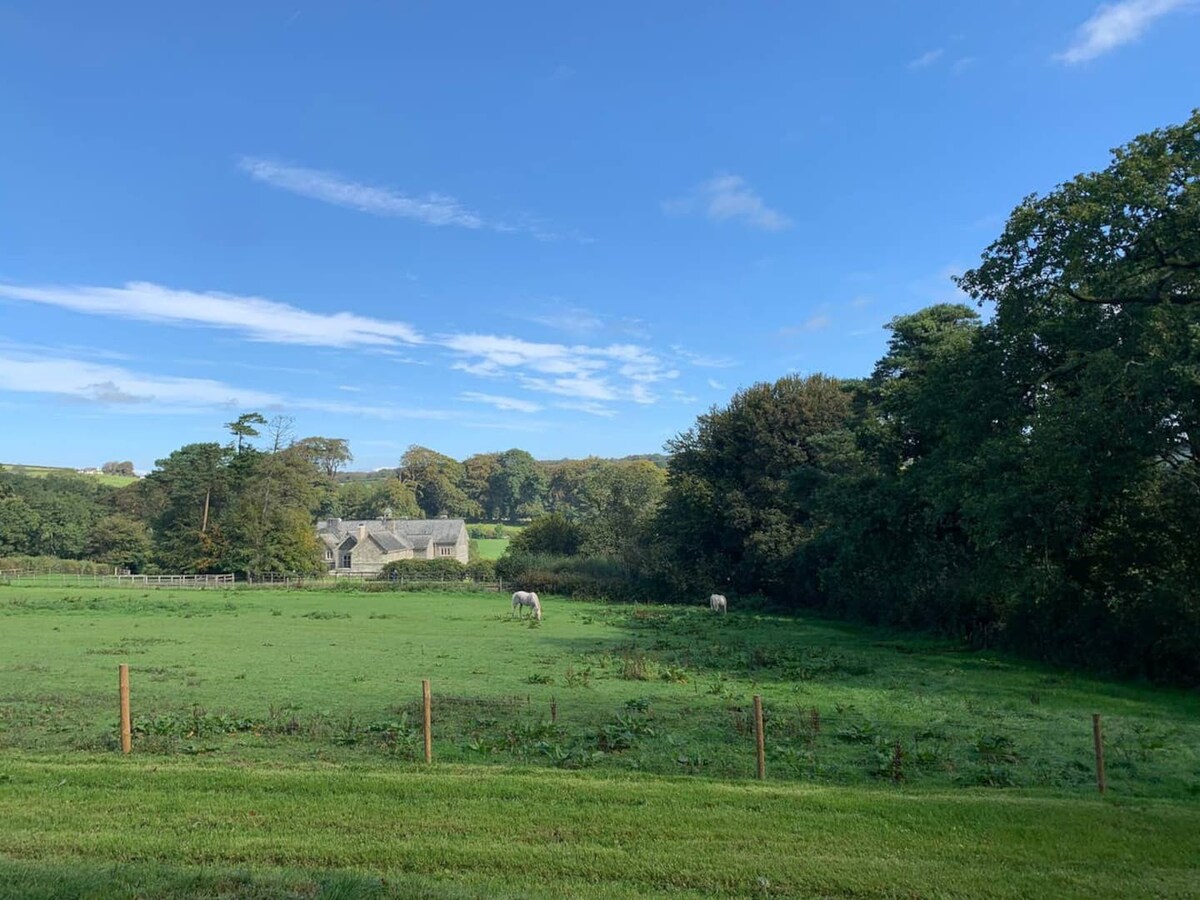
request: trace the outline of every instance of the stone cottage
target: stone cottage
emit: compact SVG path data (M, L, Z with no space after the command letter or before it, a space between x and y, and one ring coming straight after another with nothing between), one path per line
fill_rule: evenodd
M318 539L323 543L325 560L330 572L377 575L386 563L406 559L455 559L465 564L469 558L469 539L464 519L431 519L427 520L397 519L350 520L331 518L319 522L316 527Z

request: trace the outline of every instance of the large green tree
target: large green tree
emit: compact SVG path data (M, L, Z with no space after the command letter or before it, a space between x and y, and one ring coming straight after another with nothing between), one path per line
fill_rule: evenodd
M424 514L429 517L445 516L468 516L472 509L472 503L463 490L463 465L450 457L419 445L411 445L401 459L398 472L400 480L411 487Z
M147 506L151 512L156 558L163 569L173 572L204 572L221 571L228 548L222 520L234 495L234 480L230 465L231 449L216 443L198 443L185 446L156 462L156 468L140 484L147 497Z
M738 392L727 405L700 416L695 426L671 441L667 488L654 530L658 537L655 567L659 575L680 590L696 593L727 587L743 592L776 591L794 578L793 568L800 548L811 534L811 487L797 476L805 469L820 469L839 446L835 436L846 429L851 413L851 392L847 384L821 374L804 378L788 376L770 384L758 384Z

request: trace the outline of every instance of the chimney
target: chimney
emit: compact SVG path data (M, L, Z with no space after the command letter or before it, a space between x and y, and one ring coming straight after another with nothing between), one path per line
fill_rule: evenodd
M360 542L366 539L367 533L367 526L365 522L361 522L358 527L358 533L357 538Z
M326 523L328 531L336 532L340 529L342 520L339 518L328 518Z

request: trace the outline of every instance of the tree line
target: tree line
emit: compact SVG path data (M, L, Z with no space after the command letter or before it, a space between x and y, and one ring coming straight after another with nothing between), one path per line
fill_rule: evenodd
M394 469L371 473L346 473L353 456L345 439L316 436L296 439L292 418L250 412L226 424L230 440L189 444L156 461L154 470L135 483L117 489L84 477L64 474L35 477L18 472L0 471L0 558L43 557L91 560L135 572L160 571L178 573L234 572L253 577L270 574L317 574L326 566L312 526L316 518L339 517L348 519L449 517L516 522L548 513L605 522L608 532L621 527L612 497L626 490L652 504L665 484L665 469L650 458L537 461L525 450L478 454L461 461L419 445L410 446ZM587 548L602 553L616 546L615 539L601 540L599 528Z

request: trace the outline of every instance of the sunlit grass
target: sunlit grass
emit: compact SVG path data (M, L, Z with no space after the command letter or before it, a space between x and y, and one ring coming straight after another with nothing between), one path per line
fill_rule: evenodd
M1083 677L938 642L806 618L780 618L740 609L718 618L701 606L614 606L545 597L542 623L513 619L507 594L345 591L176 591L0 587L0 897L551 896L1188 896L1200 881L1200 718L1193 695ZM130 664L136 733L132 758L116 753L116 669ZM761 693L767 709L767 785L756 784L749 700ZM1095 792L1090 713L1105 715L1110 792L1103 800ZM420 679L433 681L435 766L420 762Z

